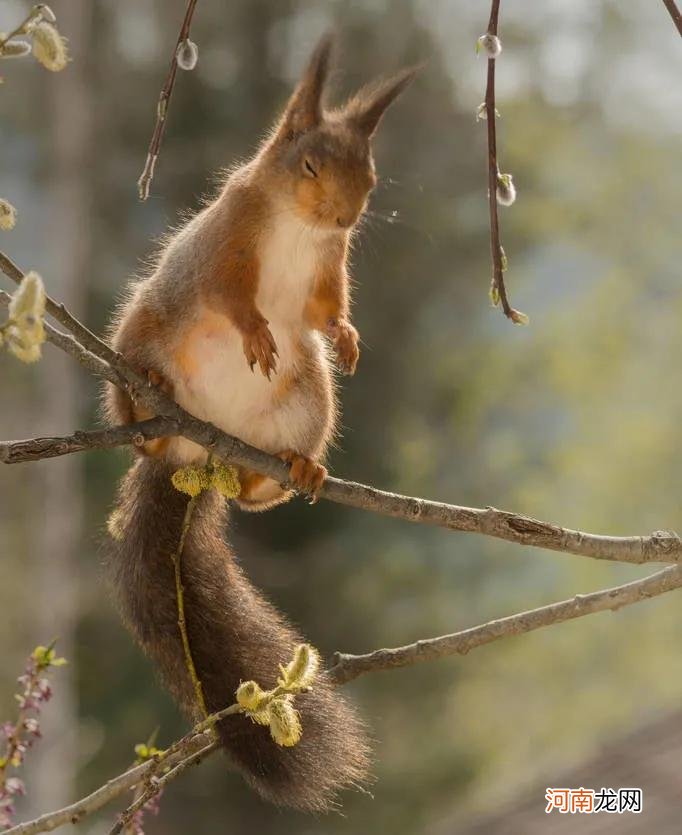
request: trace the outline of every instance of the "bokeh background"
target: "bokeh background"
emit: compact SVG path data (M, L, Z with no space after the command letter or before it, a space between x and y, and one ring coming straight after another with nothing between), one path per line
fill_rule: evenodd
M425 71L387 116L375 145L380 181L355 254L355 319L365 344L358 373L342 384L343 438L331 461L333 473L389 489L467 505L495 505L592 532L632 534L682 526L680 221L682 45L661 1L525 0L501 4L502 55L498 62L499 154L502 170L513 173L520 197L500 215L512 302L530 315L530 327L514 327L490 306L485 127L474 118L485 87L485 60L474 55L475 40L487 24L488 3L453 0L199 0L192 36L201 50L197 69L179 76L151 198L143 205L135 193L162 83L184 9L182 0L51 0L75 60L63 73L51 74L30 60L3 62L0 93L1 193L20 210L16 230L2 233L1 247L23 267L40 271L50 292L101 331L123 286L183 211L196 209L218 170L248 156L278 112L319 34L331 26L339 32L337 90L345 94L373 75L426 59ZM674 727L682 688L680 596L674 595L494 644L463 657L365 677L348 688L376 736L376 783L371 793L346 795L343 814L311 819L263 805L217 757L170 788L149 833L400 833L467 833L471 822L531 793L542 833L555 826L544 814L544 788L556 776L587 761L610 742L669 715ZM133 760L133 747L159 726L162 744L181 734L186 726L119 622L101 567L98 541L127 453L107 452L0 469L0 720L12 716L15 680L31 647L56 636L71 665L55 674L56 697L45 713L45 738L29 757L27 816L92 790ZM234 514L232 535L248 573L326 654L399 645L640 576L646 571L420 527L322 502L312 509L297 501L256 518ZM97 423L98 387L72 361L48 347L42 362L32 368L0 356L1 438L65 432ZM31 4L2 0L0 28L9 30ZM80 824L83 833L105 833L114 811ZM682 798L678 767L670 786Z

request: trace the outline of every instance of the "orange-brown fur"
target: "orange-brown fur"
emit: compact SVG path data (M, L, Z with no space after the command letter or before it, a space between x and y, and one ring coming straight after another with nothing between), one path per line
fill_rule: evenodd
M363 90L344 107L327 111L322 103L331 43L322 41L277 125L254 158L229 176L219 196L168 240L153 274L134 285L114 324L111 343L126 359L193 413L288 462L290 484L314 496L327 476L322 461L336 425L334 382L323 340L328 340L339 370L352 375L358 362L358 333L350 322L348 260L350 238L376 180L369 142L385 110L411 79L412 70ZM165 681L189 715L197 715L177 627L170 555L178 539L187 500L170 487L170 475L179 462L203 459L205 452L180 437L146 442L143 453L126 478L119 495L117 533L110 543L111 562L125 619L144 648L158 663ZM232 702L240 679L254 678L268 687L299 637L248 583L223 540L224 502L213 494L201 497L183 560L186 613L192 651L210 711ZM367 769L367 747L362 728L342 698L323 680L302 700L303 742L291 750L279 750L263 728L235 716L220 723L221 740L249 783L273 801L315 811L328 808L338 790L363 780ZM286 500L292 492L256 473L240 467L239 507L260 511ZM128 423L151 415L112 385L107 391L106 410L110 422Z

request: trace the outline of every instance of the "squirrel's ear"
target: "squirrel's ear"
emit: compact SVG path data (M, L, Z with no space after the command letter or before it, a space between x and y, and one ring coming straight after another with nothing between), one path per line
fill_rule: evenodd
M345 108L345 116L347 121L359 129L369 137L374 135L385 111L412 81L422 66L417 66L402 70L389 78L371 83L362 88L347 104Z
M287 105L283 119L283 127L287 132L300 133L318 125L322 118L322 96L328 75L333 44L333 37L327 33L319 42L298 84Z

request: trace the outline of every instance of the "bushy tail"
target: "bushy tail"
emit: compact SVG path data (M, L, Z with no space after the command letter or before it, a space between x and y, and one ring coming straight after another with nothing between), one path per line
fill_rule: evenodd
M289 662L294 646L302 640L273 606L249 583L223 539L226 516L225 502L214 490L200 495L182 556L185 607L190 645L209 713L233 703L239 681L253 679L266 689L275 685L279 664ZM185 664L177 617L174 573L171 556L177 548L188 497L172 488L170 467L159 459L139 458L121 483L117 505L110 522L110 563L124 619L147 654L157 663L165 685L192 719L198 718L194 695ZM361 723L340 694L321 675L311 692L295 697L304 734L295 747L281 748L272 739L268 729L240 715L227 717L218 727L226 751L248 781L263 796L276 803L314 812L329 808L339 789L357 784L367 776L368 747Z

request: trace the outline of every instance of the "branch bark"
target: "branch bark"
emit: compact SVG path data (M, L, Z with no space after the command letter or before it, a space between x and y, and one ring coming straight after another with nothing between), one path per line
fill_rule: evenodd
M642 579L618 586L584 595L500 619L452 634L420 641L403 647L377 650L364 655L337 653L328 674L335 685L341 686L364 674L408 666L424 661L465 654L473 649L503 638L527 633L543 627L603 611L613 610L655 597L682 586L682 566L671 566ZM135 787L143 785L159 771L159 759L153 759L120 775L78 802L25 823L19 824L7 831L6 835L33 835L54 830L68 823L76 823ZM240 712L237 705L232 705L197 724L191 732L168 748L164 755L163 766L171 769L145 793L145 802L159 786L178 776L195 761L213 753L218 747L207 730L217 719ZM127 811L137 808L134 802Z
M448 635L418 641L409 645L388 649L381 649L362 655L336 653L333 665L328 674L337 685L344 684L366 673L387 670L454 655L464 655L473 649L504 637L528 633L537 629L603 611L612 610L657 596L682 586L682 566L672 566L640 580L592 593L575 595L573 598L489 622L485 624Z
M495 76L497 59L489 56L487 64L487 80L485 98L485 108L487 127L488 161L488 193L491 255L493 271L491 298L495 304L499 301L506 317L518 324L528 320L525 315L514 309L509 303L504 276L506 265L500 238L497 198L497 192L499 168L497 158ZM497 38L500 0L492 0L490 16L486 32Z
M54 437L41 437L32 439L4 442L0 442L0 462L10 464L35 461L93 449L109 449L125 445L142 446L145 442L159 437L173 436L179 434L177 422L166 418L157 417L125 426L112 427L103 430L77 431L68 436Z
M416 523L433 525L450 530L481 534L523 545L598 559L631 563L668 562L682 561L682 540L674 531L660 530L648 536L613 537L577 531L522 515L491 508L470 508L396 494L354 482L328 477L318 493L319 497L345 505ZM121 357L70 315L64 307L50 298L46 309L73 332L71 336L46 325L47 340L71 355L90 371L125 389L151 410L169 422L160 434L181 435L196 442L221 459L239 464L285 484L289 475L287 465L279 459L249 445L192 416L130 368ZM41 448L46 457L72 452L74 435L63 438L10 442L0 445L0 459L12 463L21 460L21 453ZM125 437L126 428L121 427L107 432L76 433L83 448L97 448L104 437L112 447ZM18 283L23 277L23 272L0 252L0 269ZM9 295L0 291L0 303L9 301ZM84 335L88 349L78 340ZM98 442L87 446L90 436Z
M682 36L682 15L674 0L662 0L671 17L680 35Z
M43 815L31 821L18 824L5 832L4 835L38 835L38 833L49 832L67 824L76 824L88 815L92 814L144 781L157 767L157 760L150 760L133 768L110 780L91 794L72 804L63 808ZM176 751L167 759L166 764L172 768L205 749L211 740L206 733L187 740L185 746Z

